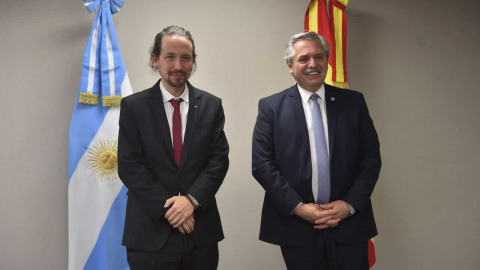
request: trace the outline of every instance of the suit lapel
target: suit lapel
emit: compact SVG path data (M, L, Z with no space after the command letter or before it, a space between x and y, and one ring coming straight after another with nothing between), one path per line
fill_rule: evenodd
M310 153L310 145L309 141L307 125L306 121L305 114L302 103L302 100L296 84L288 90L288 96L290 105L293 110L294 122L298 125L298 129L300 133L305 146L307 149L308 153Z
M159 124L153 126L156 134L161 134L169 151L171 159L174 160L172 141L171 136L170 129L166 115L164 104L162 96L159 85L160 80L149 90L151 93L152 99L150 99L150 103L156 123Z
M198 113L201 103L200 94L191 84L187 82L189 90L189 108L187 118L187 122L182 150L181 164L180 168L182 168L187 158L191 144L192 139L197 120Z
M333 151L334 146L336 129L337 115L337 109L338 105L337 105L339 101L332 86L325 84L326 107L327 114L328 130L328 134L330 159L331 159Z

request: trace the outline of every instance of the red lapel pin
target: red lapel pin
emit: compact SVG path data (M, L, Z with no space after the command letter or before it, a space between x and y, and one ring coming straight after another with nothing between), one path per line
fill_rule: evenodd
M195 107L193 108L198 109L198 106L196 105L193 106Z

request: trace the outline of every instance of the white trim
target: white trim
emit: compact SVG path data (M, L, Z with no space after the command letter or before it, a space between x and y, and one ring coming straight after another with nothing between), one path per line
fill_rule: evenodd
M92 94L93 92L93 88L95 76L96 64L96 55L98 39L98 32L100 20L98 20L95 28L92 35L92 38L90 50L90 56L88 76L87 93Z
M113 55L110 33L108 25L107 24L106 30L107 28L106 39L107 54L108 62L109 81L110 83L110 96L114 96L115 94L115 65Z

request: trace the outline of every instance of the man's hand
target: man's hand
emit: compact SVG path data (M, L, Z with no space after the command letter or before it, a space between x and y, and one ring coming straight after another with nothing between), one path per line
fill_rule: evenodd
M190 234L193 232L194 228L195 220L193 215L177 228L182 234Z
M184 196L174 196L167 200L164 206L165 208L172 207L166 212L165 217L174 228L177 228L183 224L187 220L191 217L194 211L194 208L190 201Z
M325 220L325 222L330 220L335 215L337 210L335 209L323 209L317 204L313 203L309 203L307 204L302 204L295 209L294 214L313 224L318 220Z
M334 227L338 225L340 221L348 217L349 213L350 213L346 202L341 200L340 200L335 201L324 205L319 205L320 209L324 211L329 211L334 210L334 214L331 217L327 218L326 217L318 219L313 223L317 224L313 227L316 229L324 229Z

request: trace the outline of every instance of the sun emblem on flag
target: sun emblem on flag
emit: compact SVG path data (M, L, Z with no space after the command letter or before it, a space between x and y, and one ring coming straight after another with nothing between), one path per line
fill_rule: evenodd
M118 179L117 152L118 147L116 141L112 139L99 139L96 143L92 145L88 151L88 156L89 168L93 173L99 180L109 181L113 181Z

